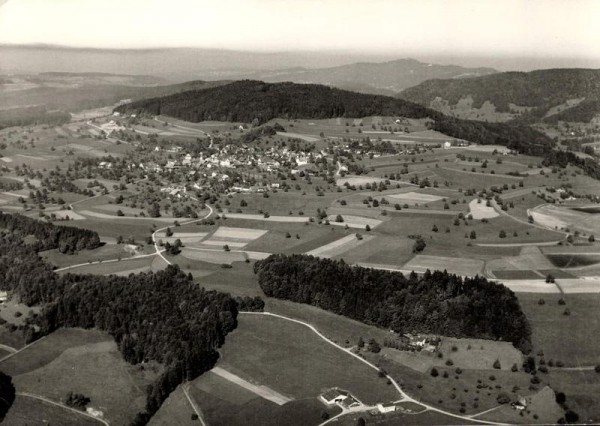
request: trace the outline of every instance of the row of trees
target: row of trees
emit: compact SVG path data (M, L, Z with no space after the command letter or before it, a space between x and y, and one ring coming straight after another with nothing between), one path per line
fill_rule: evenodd
M254 269L261 287L267 296L309 304L370 324L392 329L398 332L432 333L450 336L495 339L510 341L518 348L526 352L530 350L531 329L528 322L513 292L504 286L487 280L482 277L466 278L440 271L428 272L420 276L413 272L408 277L401 273L351 266L342 261L322 259L304 255L272 255L267 259L257 262Z

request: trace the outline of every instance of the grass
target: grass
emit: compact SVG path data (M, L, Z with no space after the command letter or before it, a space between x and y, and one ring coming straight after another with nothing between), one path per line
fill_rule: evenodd
M600 374L593 371L570 371L557 369L550 372L546 379L550 386L557 391L564 392L567 398L566 403L570 408L579 414L581 423L596 424L600 423L600 395L597 390L600 385Z
M113 339L104 333L98 331L70 328L68 329L60 329L43 339L38 341L10 358L0 362L0 370L13 377L19 375L27 373L47 365L63 353L67 348L78 346L109 341Z
M592 265L600 263L600 255L595 255L561 254L547 254L546 256L555 267L564 268L586 266Z
M531 270L494 270L493 273L496 278L499 279L517 280L521 279L525 280L534 279L541 279L542 277Z
M16 349L19 349L25 346L25 338L20 330L16 330L12 332L8 330L6 326L2 325L0 328L0 343L10 346Z
M71 255L61 253L57 250L50 250L39 253L45 261L59 268L72 265L94 261L114 259L121 257L122 258L126 258L131 256L131 254L125 250L125 245L106 244L94 250L83 250Z
M3 424L14 426L26 426L42 424L68 426L98 426L103 424L99 422L83 415L79 415L71 411L32 398L21 396L17 396L7 415L4 419Z
M532 341L535 354L542 349L546 361L553 360L563 362L565 366L574 367L599 364L597 337L600 332L600 320L598 313L600 306L600 294L570 294L565 296L545 294L541 295L522 293L516 294L532 328ZM557 303L562 298L566 301L566 305L562 306ZM569 308L570 315L564 315L565 308ZM543 306L538 303L541 298L546 302Z
M321 414L326 411L330 417L337 414L341 409L328 409L315 398L308 398L292 401L282 406L258 397L241 404L236 404L219 398L206 391L195 389L193 393L195 399L198 403L208 424L216 426L238 426L253 425L276 426L283 425L294 426L317 425L322 422Z
M402 351L390 348L382 348L382 354L394 362L404 365L422 373L426 373L433 367L444 367L450 359L454 368L459 367L463 369L480 370L492 370L494 364L498 359L502 370L510 370L513 365L522 366L523 354L509 343L478 339L461 339L444 337L437 352L432 353L424 351L418 352Z
M408 394L416 399L453 413L459 414L461 407L465 409L465 414L473 414L499 406L496 399L500 392L506 392L516 399L516 393L512 393L513 386L520 387L519 394L526 395L532 392L528 390L530 376L522 372L514 372L499 370L462 370L460 374L456 374L455 367L438 367L439 376L434 378L428 373L418 372L382 356L376 355L369 355L372 359L398 381L403 388ZM443 378L444 372L448 372L448 378ZM493 375L495 380L489 379Z
M237 194L229 200L230 204L229 207L222 202L221 207L229 209L230 212L236 212L239 207L243 213L250 213L255 214L261 212L267 212L271 215L282 215L287 216L291 210L296 217L301 210L305 216L315 216L317 209L326 209L334 200L343 196L343 193L324 191L322 196L317 195L314 188L306 188L306 195L302 195L302 191L292 190L289 192L278 191L277 193L268 193L269 197L265 198L262 194ZM243 199L247 204L244 208L239 205ZM289 182L290 185L294 186L296 182Z
M142 372L138 367L129 365L122 358L113 339L107 341L70 347L49 363L33 371L13 377L15 385L19 391L36 393L57 401L63 400L69 392L80 393L92 399L89 406L102 411L106 419L115 424L129 424L137 413L144 410L146 397L145 388L158 376L159 369L152 373L148 367Z
M148 424L150 426L169 426L173 425L190 426L198 425L200 423L191 419L191 417L194 412L189 402L183 392L180 385L176 390L173 391L163 403L159 409L150 420Z
M127 275L131 272L136 273L143 272L147 272L151 270L151 265L156 256L150 256L137 259L126 260L124 259L120 261L87 265L59 272L60 273L94 274L103 275L115 274L120 275L124 274Z
M358 419L362 417L366 421L368 425L391 426L404 425L410 425L414 426L421 425L425 426L434 425L459 425L478 424L478 421L470 421L446 415L438 412L429 411L419 414L407 414L398 412L387 414L377 414L375 415L368 413L349 414L341 417L336 424L340 426L356 426Z
M273 298L263 298L265 299L266 305L265 310L309 323L331 340L345 347L355 346L361 336L366 343L373 337L381 344L385 338L390 338L393 334L386 330L372 326L311 306Z
M219 366L253 383L265 385L282 394L295 399L315 398L326 389L337 386L348 390L361 400L367 403L394 400L399 396L393 387L377 376L377 372L322 340L307 327L282 319L264 316L242 315L239 319L238 328L228 336L227 343L221 350L222 357L219 362Z
M411 252L415 241L405 238L400 237L394 238L387 235L380 235L374 234L374 238L370 239L359 246L344 253L336 257L344 260L349 263L365 263L389 265L399 267L411 259L415 255Z

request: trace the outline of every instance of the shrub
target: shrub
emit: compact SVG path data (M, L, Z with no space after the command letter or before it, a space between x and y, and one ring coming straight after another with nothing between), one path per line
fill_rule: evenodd
M499 360L500 359L496 359L494 363L493 364L493 368L496 369L501 369L501 364Z
M432 368L430 373L432 377L438 377L439 375L439 374L438 370L434 367L435 368Z
M507 394L503 392L497 396L497 402L500 404L506 404L510 402L511 400L511 399L508 394Z
M452 366L453 365L453 361L451 359L447 359L445 364L448 366Z

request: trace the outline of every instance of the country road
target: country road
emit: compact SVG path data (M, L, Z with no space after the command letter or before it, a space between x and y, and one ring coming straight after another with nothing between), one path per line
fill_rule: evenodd
M300 324L308 328L329 344L346 353L375 370L380 371L378 367L365 359L356 354L349 349L343 347L329 339L320 332L311 324L295 319L281 315L268 312L239 312L240 315L262 315L275 317ZM439 409L417 400L411 397L403 391L396 381L390 376L386 374L385 376L395 388L398 392L401 398L398 402L413 402L422 406L428 410L433 411L452 417L471 422L473 422L472 417L459 415ZM480 423L498 425L503 424L501 423L477 419L476 421ZM320 424L320 426L330 422L338 416L336 416Z
M156 238L156 233L165 230L170 226L166 226L155 230L152 235L152 239L156 252L155 254L161 257L168 265L173 264L168 260L163 255L164 250L160 250ZM194 223L204 220L210 217L213 213L213 208L209 205L205 203L205 206L210 210L203 218L197 219L183 223L181 224L184 225ZM191 197L194 201L198 201L195 197Z
M24 392L17 392L16 395L19 396L36 399L44 402L70 411L83 416L93 419L102 423L107 426L111 425L105 420L94 416L84 411L78 410L63 404L38 395L33 394Z

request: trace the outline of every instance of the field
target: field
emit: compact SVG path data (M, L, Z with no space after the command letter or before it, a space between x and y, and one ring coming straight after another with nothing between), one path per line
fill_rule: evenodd
M176 390L175 389L163 403L157 413L153 416L148 424L151 426L169 426L175 424L183 426L193 426L198 424L198 421L191 418L194 413L193 409L183 392L181 385Z
M600 363L600 356L598 352L596 336L600 331L600 320L597 314L600 304L600 294L588 294L584 295L572 294L565 296L558 294L537 294L518 293L518 299L532 327L532 339L534 351L542 350L547 361L551 359L563 362L565 366L574 367L595 365ZM565 306L557 304L562 297L566 302ZM566 308L570 310L570 315L563 315ZM537 302L542 298L546 303L541 305ZM573 330L577 330L576 334Z
M360 240L354 235L349 235L337 240L330 243L308 252L306 254L314 256L325 257L332 257L340 255L349 250L354 249L359 246L366 242L373 237L371 236L365 236Z
M93 250L85 250L72 254L63 254L56 250L48 250L39 254L49 263L59 268L83 263L122 258L123 260L139 253L134 246L132 246L125 244L120 245L114 244L105 244L102 246Z
M63 401L68 392L81 393L91 398L90 407L100 411L107 420L120 424L129 423L138 411L143 411L145 404L145 386L153 381L161 371L159 366L142 369L124 362L112 337L94 330L68 329L61 329L42 340L7 359L0 362L0 368L12 377L18 392L27 392L42 396L54 401Z
M316 334L304 326L282 319L258 315L243 315L239 320L238 328L228 336L228 342L222 349L218 366L255 384L267 386L280 393L293 399L315 398L322 392L332 387L339 387L349 391L363 402L372 404L378 402L397 399L398 395L394 388L378 377L377 372L320 339Z
M534 208L530 212L536 222L550 228L568 228L574 230L579 230L587 235L593 234L600 235L600 221L597 214L583 212L568 208L551 205L545 205Z
M279 405L259 397L252 393L242 388L217 377L213 374L208 373L195 380L190 387L190 393L202 411L204 417L208 424L225 426L234 425L257 425L276 426L284 424L292 426L317 425L322 422L321 414L325 412L332 416L340 412L339 408L327 408L315 398L308 398L291 401L283 405Z
M79 273L83 274L87 273L101 275L108 275L112 274L119 275L128 275L131 273L148 272L157 268L154 265L156 256L148 256L148 257L125 259L114 262L106 262L84 265L75 268L63 270L59 273Z
M382 348L383 357L422 373L426 373L433 367L444 367L449 359L453 362L453 366L473 370L492 370L495 362L499 361L501 370L510 370L513 365L521 366L524 356L511 343L503 342L497 342L479 339L461 339L444 337L437 351L433 352L422 351L418 352L402 351L391 348Z
M427 269L432 270L447 270L448 272L460 275L471 276L481 274L483 267L483 262L475 259L456 258L424 255L417 255L410 261L403 266L404 269L409 270L413 270L416 272L425 272Z
M71 411L33 398L22 396L17 396L7 415L4 419L3 424L14 426L28 426L36 424L58 425L65 426L100 426L102 423L89 417L75 413Z

